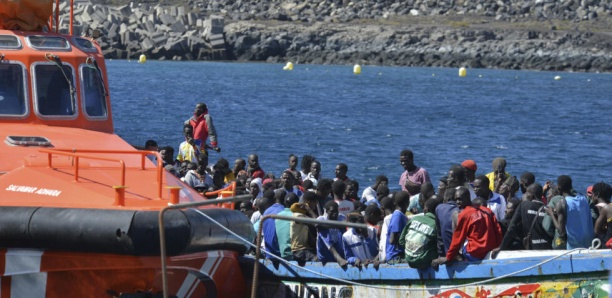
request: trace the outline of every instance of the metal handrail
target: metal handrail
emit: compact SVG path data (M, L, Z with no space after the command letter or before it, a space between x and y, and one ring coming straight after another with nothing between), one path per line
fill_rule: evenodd
M261 256L261 236L263 228L264 221L271 218L296 222L319 226L338 227L368 228L367 224L362 224L354 223L343 221L321 220L309 218L286 216L275 214L264 215L260 220L259 228L257 232L256 251L254 267L253 272L253 276L251 294L251 298L256 298L256 293L258 280L259 266L260 264L259 259Z
M167 273L166 256L165 233L163 215L167 210L174 209L180 209L196 207L208 205L220 204L230 202L245 201L251 199L251 195L242 195L229 198L218 199L214 199L203 201L197 202L193 202L171 205L164 208L159 212L158 216L158 220L160 240L160 251L162 275L163 293L163 298L168 298L168 288Z
M79 158L85 158L108 161L118 162L122 165L121 180L121 186L125 186L125 162L121 159L114 159L96 156L79 154L80 153L101 154L99 153L108 154L120 154L141 155L141 163L140 167L143 171L146 169L145 165L146 155L156 155L157 159L157 170L156 177L158 186L157 189L157 193L158 199L162 199L163 162L159 153L155 151L144 151L122 150L110 150L72 149L39 149L40 152L48 154L48 167L52 168L52 159L51 157L54 153L55 155L70 156L75 158L75 181L78 181Z

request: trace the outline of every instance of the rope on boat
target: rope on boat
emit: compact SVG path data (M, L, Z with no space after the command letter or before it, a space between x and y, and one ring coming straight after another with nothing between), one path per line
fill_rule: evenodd
M343 279L317 272L290 262L269 252L263 248L260 249L280 262L325 278L335 280L335 281L356 286L365 287L389 291L436 291L461 288L466 287L476 286L489 283L498 280L510 277L535 268L576 251L585 250L592 251L597 248L591 247L589 248L577 248L566 251L558 255L545 260L539 263L520 270L492 278L480 281L457 285L444 286L433 288L429 287L400 289L391 287L381 286L365 284ZM244 242L249 246L255 248L256 245L227 228L206 214L197 209L192 209L223 229L240 240Z

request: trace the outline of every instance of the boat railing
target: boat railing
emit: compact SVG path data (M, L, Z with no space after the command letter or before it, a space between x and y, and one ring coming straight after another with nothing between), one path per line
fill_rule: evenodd
M178 204L173 204L163 208L158 215L158 221L160 241L160 251L161 263L162 277L163 297L166 298L168 297L168 283L167 276L166 253L166 245L165 236L164 221L163 216L166 211L171 210L191 208L209 205L220 205L228 203L234 203L240 201L245 201L251 199L251 194L246 194L248 195L235 196L228 198L212 199L204 201L184 203Z
M207 198L215 197L220 198L235 197L236 195L237 188L236 187L236 181L232 181L228 187L214 191L207 192L201 193ZM230 202L228 203L219 203L218 206L224 208L231 209L235 210L235 202Z
M79 178L80 159L88 159L117 162L121 165L120 184L114 187L117 193L117 204L122 205L123 199L123 194L126 187L125 183L126 169L125 161L123 159L103 157L89 154L111 154L134 155L140 155L141 157L140 170L146 170L146 155L155 155L157 158L157 170L156 174L157 184L157 197L162 200L163 168L162 158L159 153L155 151L140 151L118 150L91 150L85 149L81 150L73 149L40 149L39 152L47 154L47 165L49 168L53 168L52 156L55 155L66 156L74 158L74 178L77 182Z
M256 250L252 281L251 298L256 298L257 286L258 280L261 251L262 234L264 223L267 219L283 220L312 225L317 226L340 228L346 228L350 227L368 229L366 224L355 223L343 221L324 220L320 220L312 218L295 217L291 216L286 216L275 214L269 214L262 217L260 220L259 228L257 232L256 245Z

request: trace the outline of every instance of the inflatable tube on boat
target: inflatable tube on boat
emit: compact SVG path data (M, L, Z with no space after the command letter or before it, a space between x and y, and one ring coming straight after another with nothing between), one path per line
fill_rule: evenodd
M113 210L29 207L0 207L0 246L7 248L26 248L52 250L122 254L127 255L156 255L160 254L158 222L159 211ZM216 249L231 250L243 253L247 250L245 244L203 216L199 212L204 213L239 235L251 241L254 237L254 231L248 218L238 211L226 209L189 210L170 210L164 213L167 251L168 255L176 255Z

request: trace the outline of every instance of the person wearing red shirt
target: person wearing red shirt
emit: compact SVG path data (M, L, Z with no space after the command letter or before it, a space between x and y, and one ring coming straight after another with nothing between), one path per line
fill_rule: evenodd
M457 225L452 238L451 244L445 257L434 260L431 264L434 266L448 262L452 262L460 254L469 261L476 261L481 260L492 250L500 245L503 237L500 226L492 211L488 208L483 206L472 206L469 190L464 187L457 187L455 195L457 202L463 209L459 215Z
M221 151L218 147L216 130L211 116L208 113L207 107L205 103L198 103L194 111L194 115L184 123L189 124L193 127L194 131L194 138L199 146L201 150L205 151L206 147L206 139L210 138L212 149L216 151Z

